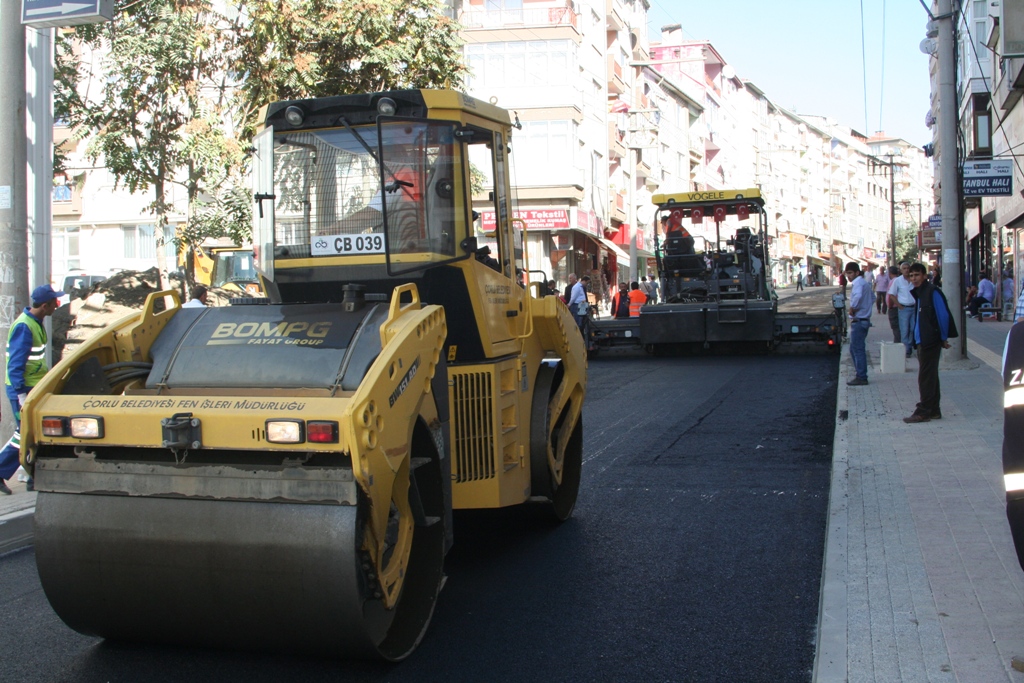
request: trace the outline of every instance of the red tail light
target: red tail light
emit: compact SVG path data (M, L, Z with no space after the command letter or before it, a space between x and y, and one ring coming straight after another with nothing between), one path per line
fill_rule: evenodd
M308 421L306 424L306 436L308 442L323 443L338 443L338 423L333 421Z

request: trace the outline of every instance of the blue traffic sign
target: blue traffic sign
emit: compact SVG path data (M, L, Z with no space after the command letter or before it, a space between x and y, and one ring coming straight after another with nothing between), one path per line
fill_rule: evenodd
M108 21L113 18L113 0L23 0L22 24L41 28L50 27L70 26Z

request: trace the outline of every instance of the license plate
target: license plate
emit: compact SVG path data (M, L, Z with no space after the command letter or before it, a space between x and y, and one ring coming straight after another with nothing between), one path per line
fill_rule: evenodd
M329 255L327 256L364 254L377 254L384 253L384 237L382 233L366 233L351 235L330 235L313 238L311 245L311 252L313 256Z

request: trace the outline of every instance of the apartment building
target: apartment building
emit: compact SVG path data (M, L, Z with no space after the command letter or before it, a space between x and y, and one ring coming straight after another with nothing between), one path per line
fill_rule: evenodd
M978 158L983 156L988 142L992 158L1013 159L1012 193L1008 196L982 198L974 214L965 218L965 230L969 236L973 232L967 222L980 214L982 226L991 224L995 229L987 235L988 243L984 242L985 229L973 240L978 246L969 252L970 265L975 268L1000 265L1014 274L1016 295L1021 292L1021 275L1024 271L1024 172L1016 156L1024 141L1024 7L1024 3L1003 1L991 5L986 38L984 45L987 51L991 90L989 111L979 110L971 121L962 121L962 127L972 125L971 150ZM1002 258L986 261L981 257L994 252ZM980 31L980 17L974 32ZM986 52L978 51L984 61Z
M649 210L651 192L665 177L677 179L681 166L669 148L685 139L693 114L670 84L659 83L649 75L646 33L647 0L465 0L456 4L468 69L467 92L513 111L523 126L512 137L516 213L527 225L527 250L532 268L542 270L561 287L570 273L591 275L596 293L607 293L619 279L635 279L647 269L647 258L653 256L650 235L653 212ZM639 261L630 264L631 240Z
M711 189L759 187L769 209L768 231L776 283L785 284L801 276L824 283L835 279L843 260L884 261L888 236L887 180L871 174L867 159L873 154L864 136L831 120L794 113L777 106L763 90L741 77L709 40L683 40L680 25L665 26L657 43L649 44L646 32L648 0L456 0L451 10L462 26L468 93L510 110L518 124L511 141L515 215L528 227L525 246L531 266L564 287L569 273L590 274L599 297L610 291L617 281L652 273L658 235L651 194ZM69 172L56 180L54 192L54 274L76 269L149 268L156 263L152 218L145 209L151 198L118 190L106 170L92 167L66 128L57 127L54 140L69 149ZM186 217L185 197L173 194L170 232ZM717 232L711 224L693 228L695 234L713 242ZM719 233L725 241L738 224L731 218ZM914 205L927 216L931 206L923 200ZM482 228L495 218L484 214Z

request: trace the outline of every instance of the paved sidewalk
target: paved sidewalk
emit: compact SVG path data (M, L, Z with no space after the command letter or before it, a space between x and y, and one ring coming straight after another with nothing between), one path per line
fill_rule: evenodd
M1005 518L1001 460L1002 424L1001 352L1010 324L968 321L968 349L973 362L940 367L943 420L908 425L901 420L912 413L918 398L916 359L909 360L904 374L880 374L880 342L892 340L887 319L876 312L868 339L870 363L868 387L846 387L854 369L845 346L840 371L828 534L823 575L814 681L821 683L843 681L904 681L1023 682L1024 675L1011 668L1011 658L1024 655L1024 574L1018 564Z
M13 492L11 496L0 494L0 555L9 552L31 545L32 541L32 517L34 510L36 494L25 490L25 484L17 481L16 475L7 483Z

